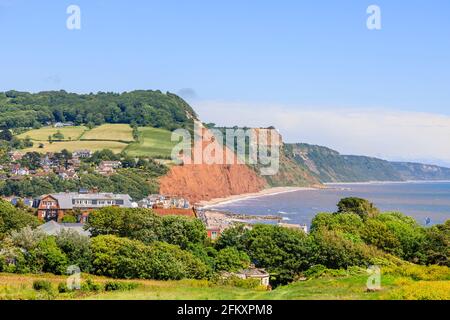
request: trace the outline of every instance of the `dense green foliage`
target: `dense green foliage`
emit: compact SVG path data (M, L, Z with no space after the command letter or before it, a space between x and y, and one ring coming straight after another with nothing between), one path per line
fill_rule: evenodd
M206 276L207 272L207 266L203 264L200 260L190 253L182 250L176 246L160 242L153 242L147 245L139 241L126 238L121 238L111 235L95 237L92 241L93 263L93 270L96 274L119 278L145 278L166 280L171 279L194 278L202 278Z
M69 265L77 265L83 271L116 278L169 279L198 278L222 279L226 285L228 280L216 276L224 271L237 272L253 264L270 272L272 285L286 284L304 276L315 278L325 274L332 275L346 274L352 270L364 270L370 265L380 265L391 273L400 274L426 281L431 275L425 273L424 265L435 265L425 269L433 273L432 278L449 276L450 221L428 228L422 227L413 219L397 212L379 213L377 208L364 199L348 198L341 200L336 213L319 213L312 222L310 234L306 234L301 230L265 224L255 224L252 228L239 224L225 230L214 244L207 240L205 227L199 219L174 216L158 216L148 209L128 209L109 207L92 212L86 226L93 235L91 239L72 232L63 232L55 236L48 236L33 228L36 224L29 214L4 202L0 203L0 210L3 226L3 239L0 243L0 271L23 273L51 272L57 274L65 273Z
M176 216L158 216L153 214L151 210L138 208L132 209L126 209L114 207L106 207L91 213L89 220L86 226L93 235L105 235L112 234L121 237L126 237L138 240L148 244L154 241L161 241L180 246L181 248L186 249L192 245L203 244L206 240L206 229L202 222L198 219Z
M148 126L165 128L170 130L182 127L187 127L190 121L188 116L195 116L195 112L184 100L174 94L148 90L125 92L120 94L114 93L81 94L69 93L62 90L58 91L41 92L33 94L25 92L11 91L0 93L0 125L8 128L31 127L39 127L49 122L72 122L77 125L81 124L98 125L105 123L127 123L142 126Z
M38 223L37 219L31 214L15 207L8 202L0 198L0 240L7 233L12 231L17 230L30 225L35 227Z
M105 176L94 173L80 174L79 179L67 180L63 180L53 173L46 177L33 177L33 179L12 180L10 179L0 182L0 194L5 196L34 197L49 193L71 191L75 192L82 188L91 189L96 188L101 192L108 192L128 194L134 199L141 199L152 193L157 193L159 187L156 180L146 171L139 169L134 170L128 169L123 169L110 176Z

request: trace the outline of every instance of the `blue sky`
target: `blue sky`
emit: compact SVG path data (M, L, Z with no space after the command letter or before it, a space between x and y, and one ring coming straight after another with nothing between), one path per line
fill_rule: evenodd
M97 0L48 1L0 0L0 36L2 40L0 55L0 91L13 89L29 91L60 89L77 92L122 91L137 89L158 89L181 93L197 109L204 120L225 124L244 122L249 125L258 125L273 120L288 141L303 141L328 145L346 153L364 153L392 159L421 159L450 162L450 150L444 154L437 149L420 152L429 144L436 132L417 128L419 119L429 119L432 126L438 116L445 131L450 113L450 4L449 0L413 1L356 0L350 1L267 1L263 0L227 1L196 0L186 1L117 1ZM379 126L371 131L355 122L355 133L364 136L375 135L370 149L362 142L348 143L349 137L340 135L329 112L337 116L358 112L369 122L373 114L382 116ZM407 141L401 139L388 150L386 143L395 132L383 137L383 122L393 114L401 120L417 116L406 124L411 135ZM315 116L320 133L295 127L295 116L304 117L310 110L328 114L329 129ZM366 29L367 7L374 3L381 8L382 30L373 31ZM67 30L66 25L66 9L71 3L81 7L81 30ZM398 146L414 140L421 142L415 149L398 152ZM269 110L275 110L290 120L271 119ZM261 119L261 114L268 114L266 119ZM238 117L239 110L245 111Z

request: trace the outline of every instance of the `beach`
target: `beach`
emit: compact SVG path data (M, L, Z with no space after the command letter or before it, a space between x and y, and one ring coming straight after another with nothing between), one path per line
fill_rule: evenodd
M207 209L215 206L220 205L226 204L252 198L264 197L274 195L285 193L300 191L311 190L316 190L320 188L312 187L273 187L275 188L270 188L259 191L261 192L252 193L248 193L236 195L228 196L228 197L212 199L207 201L200 201L197 205L203 209Z

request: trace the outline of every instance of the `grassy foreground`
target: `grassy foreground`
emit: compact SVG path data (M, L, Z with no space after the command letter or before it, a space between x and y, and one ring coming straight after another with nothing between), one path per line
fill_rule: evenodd
M381 290L373 292L367 292L366 287L367 276L363 275L338 277L327 277L298 282L269 291L258 289L248 289L226 286L219 286L203 280L158 281L152 280L135 280L131 281L139 284L137 288L129 291L114 291L58 293L57 288L58 284L66 281L67 277L46 274L42 275L21 275L0 273L0 299L77 299L126 300L130 299L137 300L175 300L179 299L192 300L220 300L227 299L234 300L238 299L249 300L276 300L281 299L290 300L303 299L314 300L318 299L359 300L390 299L450 299L450 281L415 281L409 278L387 275L381 278ZM34 280L46 280L52 282L53 294L34 290L32 286ZM89 275L88 278L97 283L105 283L111 279ZM121 282L131 282L127 280L121 280ZM87 279L84 275L81 279Z

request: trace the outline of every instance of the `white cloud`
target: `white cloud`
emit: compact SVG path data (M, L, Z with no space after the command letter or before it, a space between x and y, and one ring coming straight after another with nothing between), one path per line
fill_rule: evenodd
M278 105L203 101L198 103L194 107L198 112L202 120L206 122L214 122L219 125L260 126L268 126L273 125L279 129L285 142L304 142L328 146L344 154L356 154L374 156L390 160L428 161L439 164L445 163L450 164L450 116L423 112L416 112L398 111L383 109L362 109L295 107Z

